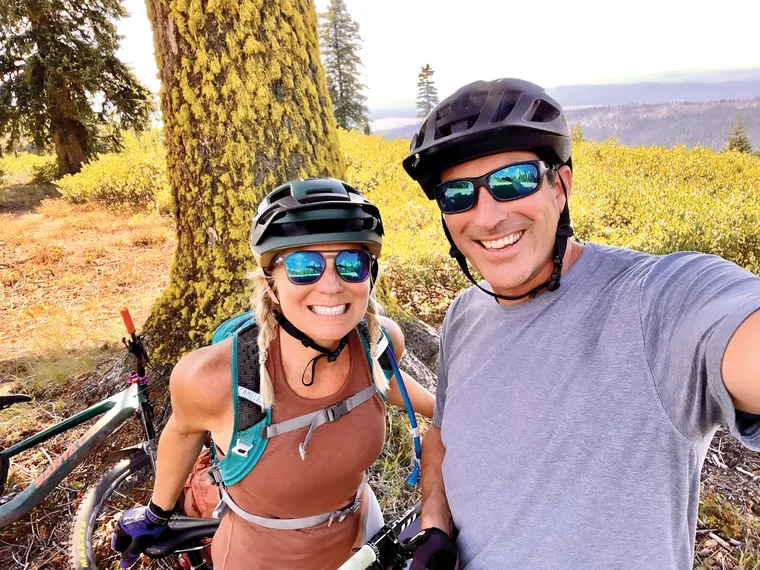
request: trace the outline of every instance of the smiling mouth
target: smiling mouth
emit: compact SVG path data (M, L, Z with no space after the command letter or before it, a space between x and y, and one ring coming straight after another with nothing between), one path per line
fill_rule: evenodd
M525 232L523 231L519 231L505 236L495 240L477 240L480 245L489 251L505 251L513 246L521 239Z
M341 305L332 306L314 305L309 305L308 307L310 311L318 315L323 316L337 316L346 313L351 304L343 304Z

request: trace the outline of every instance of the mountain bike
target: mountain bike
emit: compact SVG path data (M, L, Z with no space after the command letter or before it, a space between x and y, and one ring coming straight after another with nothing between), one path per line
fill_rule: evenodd
M70 557L71 566L77 570L118 567L118 557L110 551L110 538L115 524L122 512L143 499L147 502L153 487L157 443L153 409L155 405L148 397L148 384L145 367L150 362L141 337L137 334L127 308L120 311L131 338L122 339L128 351L136 357L136 371L129 377L127 388L50 427L5 449L0 448L0 530L24 517L45 499L53 489L124 423L133 416L139 416L145 438L141 443L110 453L106 461L116 462L91 489L82 501L72 526ZM98 416L103 416L55 459L51 464L21 491L3 494L9 473L11 458ZM172 557L179 553L187 553L187 558L196 570L208 568L199 553L218 526L220 520L193 518L175 514L159 543L150 548L147 554L156 559ZM17 403L31 401L28 395L0 396L0 410Z

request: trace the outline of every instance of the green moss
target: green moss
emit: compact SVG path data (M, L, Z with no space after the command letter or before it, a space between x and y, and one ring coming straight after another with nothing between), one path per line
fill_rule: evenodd
M306 0L271 2L263 0L148 0L148 11L153 27L157 61L163 83L161 97L169 173L179 238L169 285L155 305L146 327L157 341L153 357L158 362L171 363L184 353L208 341L216 323L247 305L248 287L244 277L254 264L246 242L258 200L282 181L298 177L319 176L343 177L345 170L318 52L317 21L314 5Z

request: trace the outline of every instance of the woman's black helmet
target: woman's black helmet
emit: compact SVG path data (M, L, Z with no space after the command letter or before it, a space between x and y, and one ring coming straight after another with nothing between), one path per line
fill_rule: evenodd
M440 181L440 173L446 168L473 159L500 152L518 150L532 150L552 165L571 164L571 132L561 106L538 85L520 79L502 78L490 82L478 81L466 85L438 104L423 121L417 134L413 137L409 155L402 161L406 172L421 185L429 199L433 199L433 189Z
M277 252L285 249L323 243L362 243L379 258L382 247L383 227L379 210L356 189L343 181L330 178L310 178L292 180L276 188L262 200L253 221L249 241L258 266L266 268Z

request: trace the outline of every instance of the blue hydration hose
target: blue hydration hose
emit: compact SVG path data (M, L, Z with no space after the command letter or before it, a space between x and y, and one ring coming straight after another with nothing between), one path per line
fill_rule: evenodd
M388 358L402 396L411 427L411 434L413 438L415 451L413 470L405 481L411 486L416 486L419 480L421 465L421 445L418 426L413 408L400 371L397 364L392 348L389 343L384 352Z

